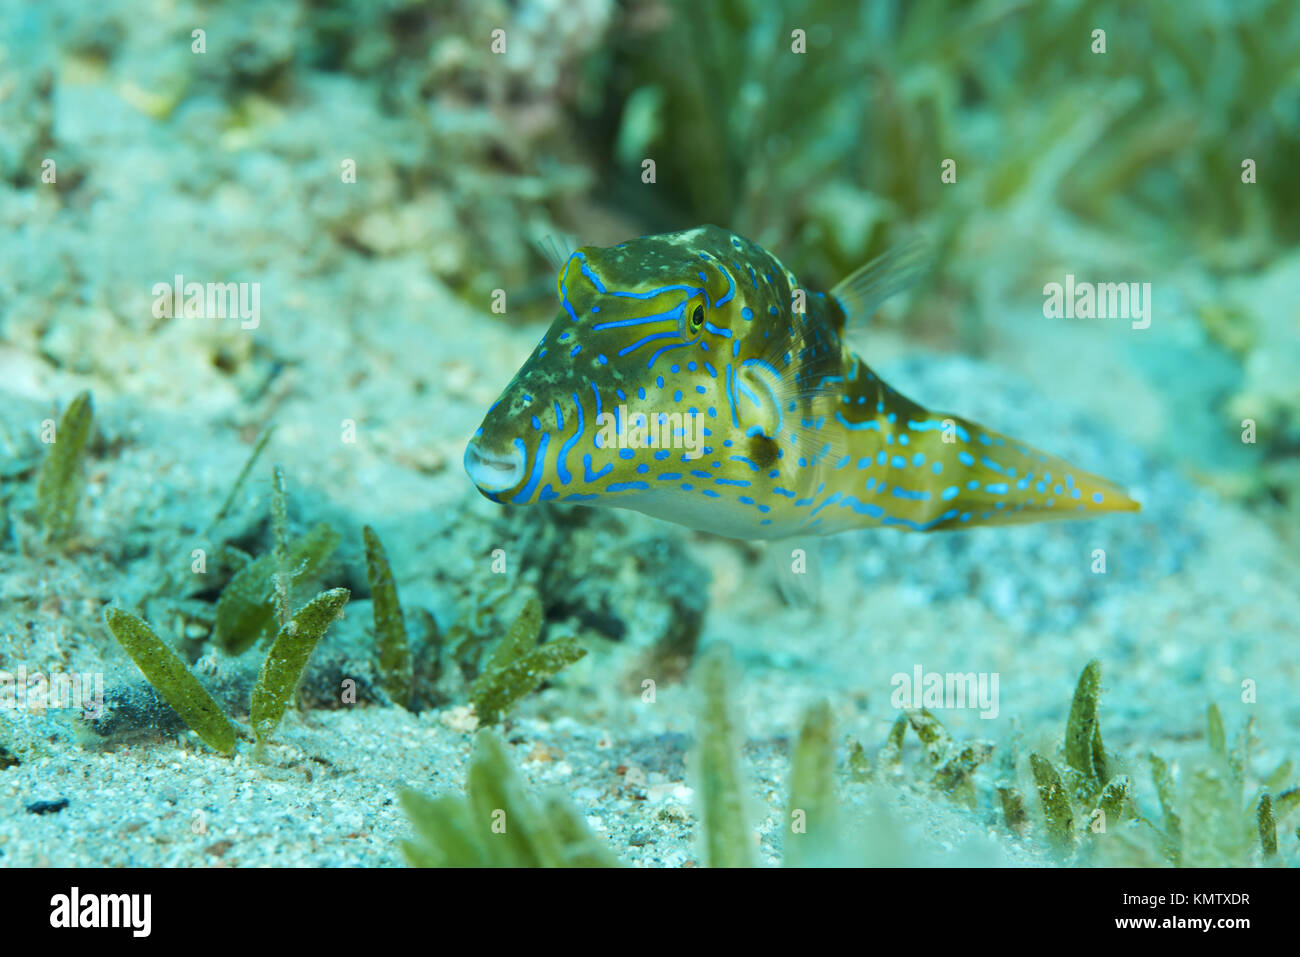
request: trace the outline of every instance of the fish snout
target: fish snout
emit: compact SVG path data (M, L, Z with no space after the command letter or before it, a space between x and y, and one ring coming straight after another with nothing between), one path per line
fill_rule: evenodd
M477 439L472 439L465 448L464 467L470 478L481 491L490 493L503 492L518 486L524 478L525 464L522 450L517 447L505 453L487 450L480 445Z

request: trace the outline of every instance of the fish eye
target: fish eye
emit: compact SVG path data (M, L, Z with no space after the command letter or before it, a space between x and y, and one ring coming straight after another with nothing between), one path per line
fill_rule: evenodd
M704 322L705 316L705 310L703 304L696 304L690 316L689 326L690 332L694 334L698 333Z

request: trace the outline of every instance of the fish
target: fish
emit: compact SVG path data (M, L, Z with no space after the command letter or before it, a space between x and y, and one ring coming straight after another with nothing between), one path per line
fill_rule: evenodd
M643 237L608 247L581 246L567 255L557 273L558 316L490 408L465 449L464 469L483 497L505 506L547 503L631 509L699 531L745 540L833 534L869 526L928 533L1139 511L1140 506L1120 485L955 414L931 411L886 384L846 342L846 328L868 315L904 281L906 259L893 253L867 264L826 292L808 291L773 253L750 240L712 224Z

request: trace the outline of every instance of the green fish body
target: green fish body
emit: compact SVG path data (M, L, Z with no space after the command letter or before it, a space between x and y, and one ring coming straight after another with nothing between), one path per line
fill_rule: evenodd
M466 450L464 467L481 492L495 502L520 505L546 501L633 509L689 527L733 538L770 539L884 525L911 531L937 531L1138 510L1139 505L1115 484L958 416L930 411L887 386L846 344L843 330L883 286L880 266L867 266L826 293L806 293L778 259L762 247L715 225L628 241L609 248L581 247L570 255L557 276L561 313L488 413Z

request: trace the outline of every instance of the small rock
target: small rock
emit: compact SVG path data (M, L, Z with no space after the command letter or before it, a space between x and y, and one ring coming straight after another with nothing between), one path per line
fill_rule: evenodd
M676 804L667 804L660 809L656 815L657 819L664 822L685 823L691 819L689 813L683 806Z
M474 731L478 726L478 719L471 706L462 705L445 709L439 713L439 721L450 729L468 733Z
M65 798L61 798L53 801L37 801L30 804L26 805L26 810L30 813L38 814L40 815L58 812L69 806L69 801Z
M537 742L529 752L525 760L530 762L545 763L550 763L558 760L563 757L563 753L559 749Z

